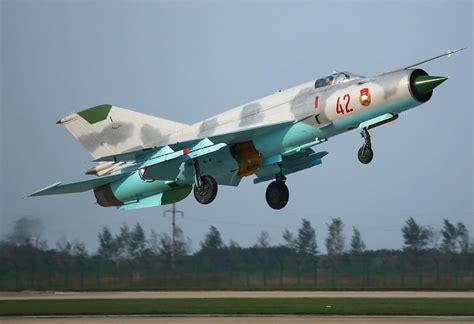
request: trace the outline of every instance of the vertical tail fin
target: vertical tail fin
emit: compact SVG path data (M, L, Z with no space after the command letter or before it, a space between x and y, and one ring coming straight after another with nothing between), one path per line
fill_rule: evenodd
M154 146L162 136L166 135L186 127L188 125L140 113L106 104L90 108L70 115L61 119L57 123L63 125L82 145L94 158L98 158L102 156L115 154L137 149Z

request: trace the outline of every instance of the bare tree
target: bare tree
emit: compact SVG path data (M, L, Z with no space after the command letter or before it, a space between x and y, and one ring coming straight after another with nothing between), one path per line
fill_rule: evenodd
M180 256L185 255L189 252L190 246L190 242L189 238L186 240L183 232L179 226L176 226L175 231L175 237L174 256ZM160 237L160 242L159 249L161 254L167 256L171 257L173 253L173 240L168 234L164 233Z
M145 234L140 224L137 222L132 230L129 234L129 238L127 244L127 249L128 255L129 255L135 258L138 257L143 256L146 251L146 243L147 243L146 239Z
M443 220L444 224L441 233L443 238L442 240L441 249L445 252L449 252L453 253L456 252L457 248L458 231L456 226L446 219Z
M428 246L433 249L438 249L440 246L441 235L441 231L431 226L426 227L431 234L428 240Z
M469 251L469 233L467 228L463 223L459 222L455 225L446 219L444 219L444 225L441 231L443 238L441 248L443 251L452 253L456 252L460 252L465 253Z
M85 245L85 243L79 240L74 240L71 245L72 246L71 251L71 255L79 257L87 257L88 255Z
M460 222L457 225L458 242L459 248L462 253L467 253L469 250L469 234L468 230L464 224Z
M71 242L67 240L66 236L62 236L56 243L57 250L60 252L70 255L80 257L86 257L88 254L85 245L85 243L81 241L76 239Z
M344 253L345 247L345 238L343 232L344 225L340 218L332 218L331 223L327 224L328 230L328 236L326 239L326 246L328 255L340 255Z
M237 241L236 241L232 239L229 242L229 248L233 249L237 249L241 247L240 246Z
M71 254L72 246L72 245L67 239L65 236L61 236L56 243L56 247L59 252L67 254Z
M301 254L315 255L318 253L317 246L316 236L315 231L310 222L306 219L302 219L302 227L299 229L297 238L295 240L295 247L297 252Z
M291 233L286 227L282 234L282 237L284 241L284 246L291 249L295 249L295 239L293 233Z
M119 245L116 238L113 237L108 227L104 226L102 230L98 235L99 241L98 255L105 259L115 259L118 257L119 249Z
M262 231L259 235L257 239L257 247L262 248L267 248L270 246L271 238L268 232L264 231Z
M130 257L128 246L129 246L130 240L131 235L130 230L127 224L123 223L121 227L120 228L120 232L117 236L116 234L115 240L118 248L118 253L119 257L127 258Z
M353 229L353 235L351 239L351 253L355 254L362 253L366 248L366 246L362 238L359 230L354 226Z
M148 242L148 246L150 250L153 255L158 255L160 252L160 245L159 236L155 230L153 228L150 232Z

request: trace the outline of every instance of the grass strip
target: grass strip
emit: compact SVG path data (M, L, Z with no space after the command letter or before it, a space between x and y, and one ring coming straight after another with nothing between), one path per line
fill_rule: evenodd
M0 300L0 316L55 315L121 315L154 314L158 315L175 314L310 314L337 315L462 315L466 316L474 315L474 298L468 298L165 298L161 299L89 299L67 300Z

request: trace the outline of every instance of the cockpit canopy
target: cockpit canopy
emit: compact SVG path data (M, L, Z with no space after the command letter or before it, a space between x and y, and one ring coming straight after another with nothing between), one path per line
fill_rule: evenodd
M341 72L335 71L330 75L326 77L317 79L315 83L315 88L318 88L327 86L334 85L350 81L350 80L363 78L363 77L354 73L346 72Z

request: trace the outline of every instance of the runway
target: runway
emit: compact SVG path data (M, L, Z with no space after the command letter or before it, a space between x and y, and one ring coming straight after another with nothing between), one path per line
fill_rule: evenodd
M50 323L57 323L74 324L81 323L104 324L127 323L135 324L150 323L171 323L176 324L181 323L185 324L194 323L223 323L227 324L256 323L330 323L334 324L345 323L385 323L392 324L397 323L412 324L435 323L473 323L474 317L423 316L296 316L290 315L288 316L189 316L185 317L181 316L174 317L134 316L112 316L90 317L86 316L82 317L50 317L36 318L32 317L24 318L0 317L1 324L14 324L33 323L37 324Z
M42 299L108 299L161 298L474 298L474 291L125 291L103 292L74 292L42 291L23 291L21 292L0 292L0 300L19 300Z

